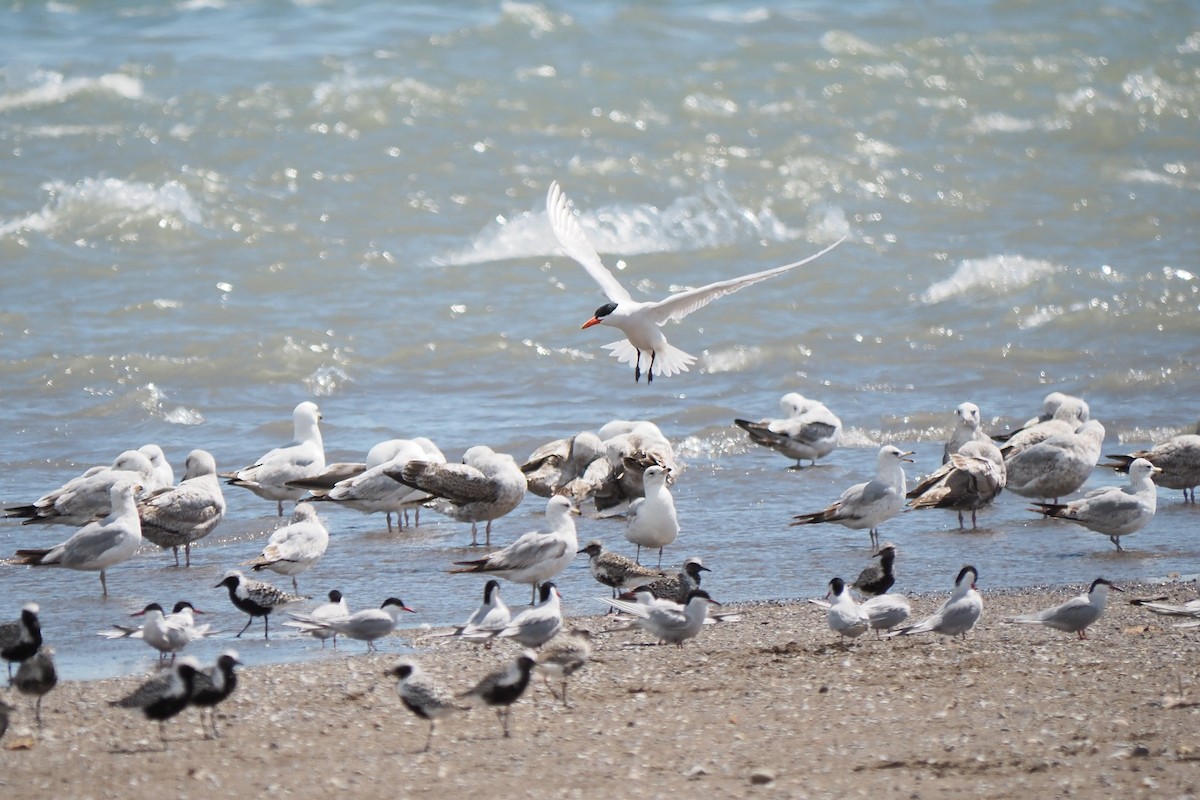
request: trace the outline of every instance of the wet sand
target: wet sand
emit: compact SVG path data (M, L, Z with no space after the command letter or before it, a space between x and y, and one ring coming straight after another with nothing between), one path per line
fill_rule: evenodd
M554 699L539 677L512 711L512 738L505 739L493 712L479 708L441 721L429 752L421 753L428 725L402 707L384 670L397 660L394 641L382 642L383 653L366 655L362 642L345 642L336 658L300 664L244 668L239 689L217 714L222 738L205 740L194 708L168 723L165 751L155 723L107 704L139 683L141 677L62 684L43 701L44 728L33 726L31 698L5 695L18 709L0 750L0 781L6 798L89 797L352 797L661 797L683 790L711 797L866 797L1193 796L1200 790L1200 629L1184 630L1127 602L1132 597L1163 594L1178 603L1196 596L1193 583L1126 586L1085 641L1043 627L1003 624L1003 618L1061 602L1084 587L1001 593L983 591L986 615L966 642L930 635L886 641L869 634L845 647L825 625L823 610L795 602L741 606L741 622L711 625L683 648L651 645L640 631L599 635L592 661L570 682L569 708ZM461 691L520 651L506 641L488 649L443 638L415 641L424 669ZM944 595L912 598L915 619L936 608ZM598 632L617 623L597 617L570 621Z

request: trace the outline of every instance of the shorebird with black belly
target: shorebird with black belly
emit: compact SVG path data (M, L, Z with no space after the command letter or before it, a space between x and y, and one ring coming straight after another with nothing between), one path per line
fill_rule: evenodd
M234 667L242 664L235 650L228 649L221 652L214 663L200 671L195 675L189 704L200 708L202 727L204 727L205 709L207 709L213 738L219 738L215 716L216 707L230 696L237 687L237 678ZM205 727L205 737L208 738L208 729Z
M235 637L240 637L250 625L255 617L264 617L264 638L269 640L269 615L276 607L299 601L306 598L288 593L268 583L247 578L242 572L234 570L228 573L214 588L228 588L230 599L238 609L248 614L250 618L247 623Z
M8 662L8 672L10 681L12 677L12 664L22 662L35 654L42 643L41 629L38 614L40 610L38 604L30 602L24 605L18 618L0 625L0 656Z
M505 667L489 673L472 688L457 696L494 708L503 728L503 734L506 739L510 736L509 721L512 706L521 696L528 686L532 671L537 663L536 657L532 652L526 651Z
M147 718L158 722L161 742L166 749L165 721L177 715L186 708L191 696L196 675L199 671L197 662L188 656L175 662L169 669L152 676L131 693L122 698L109 702L113 706L140 710Z
M411 659L402 659L384 673L397 679L396 691L403 705L416 716L429 722L429 728L426 743L420 752L425 752L429 750L438 720L456 711L468 710L456 703L450 691L432 677L423 671L417 662Z
M43 697L57 685L58 676L53 657L54 649L43 645L34 656L22 662L12 683L20 693L36 696L35 717L38 727L43 724L40 710Z

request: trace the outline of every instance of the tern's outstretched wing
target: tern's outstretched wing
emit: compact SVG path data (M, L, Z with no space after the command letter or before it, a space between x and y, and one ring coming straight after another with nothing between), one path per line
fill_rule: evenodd
M602 262L599 255L590 243L571 208L569 201L556 182L552 182L547 197L547 214L556 237L567 255L579 262L600 286L610 301L616 303L629 302L632 296L615 278Z
M653 305L654 320L659 326L670 320L679 321L691 313L705 306L714 300L737 291L745 287L768 279L800 266L807 264L822 256L842 243L847 236L843 236L835 242L818 252L797 262L735 278L714 283L672 295Z

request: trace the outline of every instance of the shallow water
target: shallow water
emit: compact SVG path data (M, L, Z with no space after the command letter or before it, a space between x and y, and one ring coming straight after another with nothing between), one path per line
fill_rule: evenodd
M1195 119L1200 97L1200 12L1186 3L815 3L779 8L717 3L515 3L387 4L364 2L19 3L0 7L0 253L4 286L0 317L0 499L26 503L91 465L153 440L178 467L193 446L211 450L222 470L239 467L290 437L290 409L302 398L319 402L330 460L356 459L385 437L430 435L452 459L477 442L524 457L540 443L620 418L651 418L679 447L688 466L675 491L685 531L667 559L703 555L718 600L820 595L833 574L851 575L867 561L866 533L786 527L791 514L818 509L870 473L881 441L918 451L910 481L935 467L957 403L978 402L990 431L1025 420L1052 389L1083 395L1107 428L1106 453L1141 447L1195 425L1200 347ZM899 589L941 591L964 560L980 567L982 588L1196 573L1197 510L1161 490L1159 517L1118 556L1103 537L1034 518L1019 498L1005 494L980 531L960 534L952 515L907 513L882 531L901 546ZM151 549L108 575L113 596L101 602L95 575L0 567L0 617L35 599L68 678L118 674L149 664L148 648L93 635L148 602L190 598L229 636L245 622L213 586L225 570L257 553L275 520L271 504L230 488L228 516L185 571ZM634 293L651 296L795 260L848 233L849 241L813 265L719 301L666 330L671 342L700 358L693 373L640 385L599 346L616 337L578 327L604 299L579 266L558 254L543 209L552 179L561 181L598 248ZM414 624L461 621L475 605L482 580L442 575L467 542L466 527L427 513L416 533L387 534L380 519L329 510L334 544L300 589L318 596L336 585L358 609L397 593L420 611ZM844 446L815 469L791 472L782 458L750 447L730 419L770 416L787 390L823 399L846 423ZM320 647L279 632L269 646L244 636L238 645L249 662L315 657ZM560 583L571 612L601 611L581 558ZM2 524L0 548L53 544L70 532ZM532 497L495 529L500 544L537 524L543 501ZM622 547L618 522L583 519L579 535ZM1098 470L1090 487L1117 480Z

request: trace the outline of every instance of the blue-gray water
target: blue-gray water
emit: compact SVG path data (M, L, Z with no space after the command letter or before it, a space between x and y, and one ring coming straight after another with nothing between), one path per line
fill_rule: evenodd
M1083 395L1108 429L1106 453L1147 445L1196 424L1200 332L1198 262L1200 11L1191 2L1031 2L585 3L196 2L8 2L0 10L0 500L26 503L89 466L147 442L159 442L178 469L190 448L209 448L222 470L240 467L290 437L290 409L308 397L320 403L330 459L356 459L382 438L430 435L452 459L479 442L525 457L537 444L618 418L651 418L676 442L688 467L675 489L684 529L668 560L699 554L713 567L712 594L725 601L822 594L831 575L855 573L868 558L866 533L786 527L791 514L818 509L870 473L880 441L918 451L910 480L936 467L955 405L972 399L993 431L1029 417L1053 388ZM952 514L907 514L882 529L900 548L901 590L941 592L966 560L980 566L982 588L1196 573L1198 511L1163 489L1158 517L1118 555L1102 536L1033 519L1020 498L1005 494L979 533L958 534ZM153 547L108 574L112 597L101 601L96 575L0 565L0 618L35 599L68 678L121 674L149 664L150 648L93 635L148 602L189 598L229 635L245 621L213 586L225 569L256 554L275 520L271 504L231 487L227 520L196 551L192 570L176 570ZM796 260L845 233L849 240L816 264L718 301L667 331L672 343L701 357L693 373L640 385L599 347L616 336L579 326L604 299L580 266L557 254L543 211L546 187L561 181L599 249L636 293L651 296ZM399 593L431 625L462 620L476 604L481 580L443 573L468 540L466 527L428 513L416 534L387 535L381 519L328 510L334 540L324 561L300 580L312 595L339 587L358 609ZM782 457L749 447L730 420L771 416L787 390L822 398L846 423L845 444L814 471L789 472ZM312 657L315 645L280 633L267 648L257 637L238 642L248 663ZM560 583L571 613L602 611L581 557ZM0 552L57 542L71 531L1 524ZM543 501L532 497L494 529L500 544L537 525ZM579 536L624 548L617 522L582 519ZM198 649L204 658L229 642L223 637ZM1099 471L1088 488L1117 480Z

